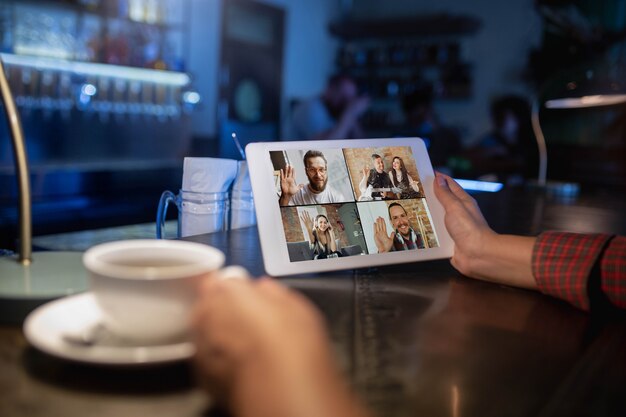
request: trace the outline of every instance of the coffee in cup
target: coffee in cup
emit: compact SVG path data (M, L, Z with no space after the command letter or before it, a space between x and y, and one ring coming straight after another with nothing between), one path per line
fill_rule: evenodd
M224 264L224 254L215 248L199 243L169 240L128 240L101 244L91 248L83 255L83 261L90 275L92 292L102 312L104 326L113 333L124 338L149 343L161 343L180 340L186 336L189 329L189 317L201 283L209 274L218 270Z

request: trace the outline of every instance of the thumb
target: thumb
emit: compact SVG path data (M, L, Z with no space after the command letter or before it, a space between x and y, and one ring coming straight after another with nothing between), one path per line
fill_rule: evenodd
M447 181L446 177L441 174L437 172L435 177L434 184L434 191L437 198L447 211L450 205L458 199L451 191Z

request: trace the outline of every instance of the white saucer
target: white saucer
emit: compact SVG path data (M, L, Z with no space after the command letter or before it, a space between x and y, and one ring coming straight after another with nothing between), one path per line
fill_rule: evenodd
M70 360L94 364L113 365L138 365L159 364L189 359L195 352L194 346L191 342L185 341L170 344L145 346L136 344L124 343L118 339L115 344L95 341L92 345L82 345L66 341L64 336L71 333L76 334L83 330L95 325L101 321L101 313L95 301L93 294L88 292L63 298L41 306L29 314L24 323L23 329L27 340L35 347L48 354Z

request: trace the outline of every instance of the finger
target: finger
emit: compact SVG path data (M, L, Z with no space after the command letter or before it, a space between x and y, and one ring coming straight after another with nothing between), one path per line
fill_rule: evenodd
M193 316L199 316L210 317L213 312L218 310L227 308L233 299L244 297L249 290L252 280L248 279L249 275L247 271L241 267L232 266L226 268L218 273L211 279L206 280L201 284L199 298L196 304L196 312Z
M484 222L484 218L480 209L475 199L471 196L452 178L448 176L441 174L446 178L446 182L454 196L460 200L465 208L469 211L472 216L477 220Z
M378 231L386 236L386 225L385 221L382 217L378 217L377 220L378 227Z
M236 328L240 327L244 328L251 314L249 310L258 308L258 297L256 289L251 280L229 279L231 280L216 280L212 287L222 291L209 293L205 292L199 301L200 304L192 316L191 321L194 336L197 346L213 349L222 349L225 353L234 354L242 350L245 340L238 338L242 330Z
M250 275L248 271L244 268L235 264L234 266L230 266L225 268L221 270L217 278L221 280L246 280L250 279Z
M462 200L466 200L470 198L471 198L463 188L452 178L444 175L444 176L449 187L453 194Z
M289 289L276 280L266 276L265 276L255 281L255 285L258 291L265 293L272 294L284 294L289 291Z
M291 303L293 298L299 298L298 293L290 289L276 280L269 277L264 277L255 281L255 287L259 295L268 299L275 305L287 303Z
M285 173L285 169L280 169L280 179L282 183L285 179L286 174Z
M196 355L195 360L196 366L193 367L197 374L196 379L202 389L210 395L211 399L215 401L216 405L224 408L228 408L228 401L231 396L230 392L233 390L232 373L225 369L219 369L219 364L216 369L215 363L227 363L218 356L212 352L207 352L205 356L211 359L205 361L204 356Z
M275 305L283 305L286 311L291 311L295 313L298 312L308 311L307 316L314 321L309 324L321 329L324 327L321 313L311 300L300 292L290 288L276 280L269 277L264 277L256 280L256 286L260 295L264 296Z
M386 237L387 235L387 226L385 220L382 218L380 218L381 222L381 231Z
M195 341L196 351L193 359L196 365L194 368L197 372L197 378L202 388L209 392L216 401L224 404L228 398L228 393L232 388L232 375L235 368L231 360L225 355L223 350L208 337L202 337L202 334L212 333L209 331L201 331L196 334L197 337Z
M436 173L434 190L436 196L447 212L451 208L454 203L459 203L458 197L454 194L450 188L446 177L442 174Z
M447 185L450 190L456 197L462 201L466 202L470 202L473 204L475 200L471 196L452 178L444 174L438 173L438 175L444 178Z
M446 212L455 211L455 205L458 205L457 209L465 210L474 221L487 225L487 223L475 199L465 192L459 184L451 178L443 174L437 173L434 190L437 197L444 207Z

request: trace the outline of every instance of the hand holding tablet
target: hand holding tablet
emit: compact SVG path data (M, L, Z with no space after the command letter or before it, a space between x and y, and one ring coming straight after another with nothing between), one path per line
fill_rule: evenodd
M249 163L265 269L269 274L277 276L293 274L365 267L450 257L453 252L453 244L443 225L443 209L432 193L434 174L423 142L417 138L394 139L253 143L246 147Z

